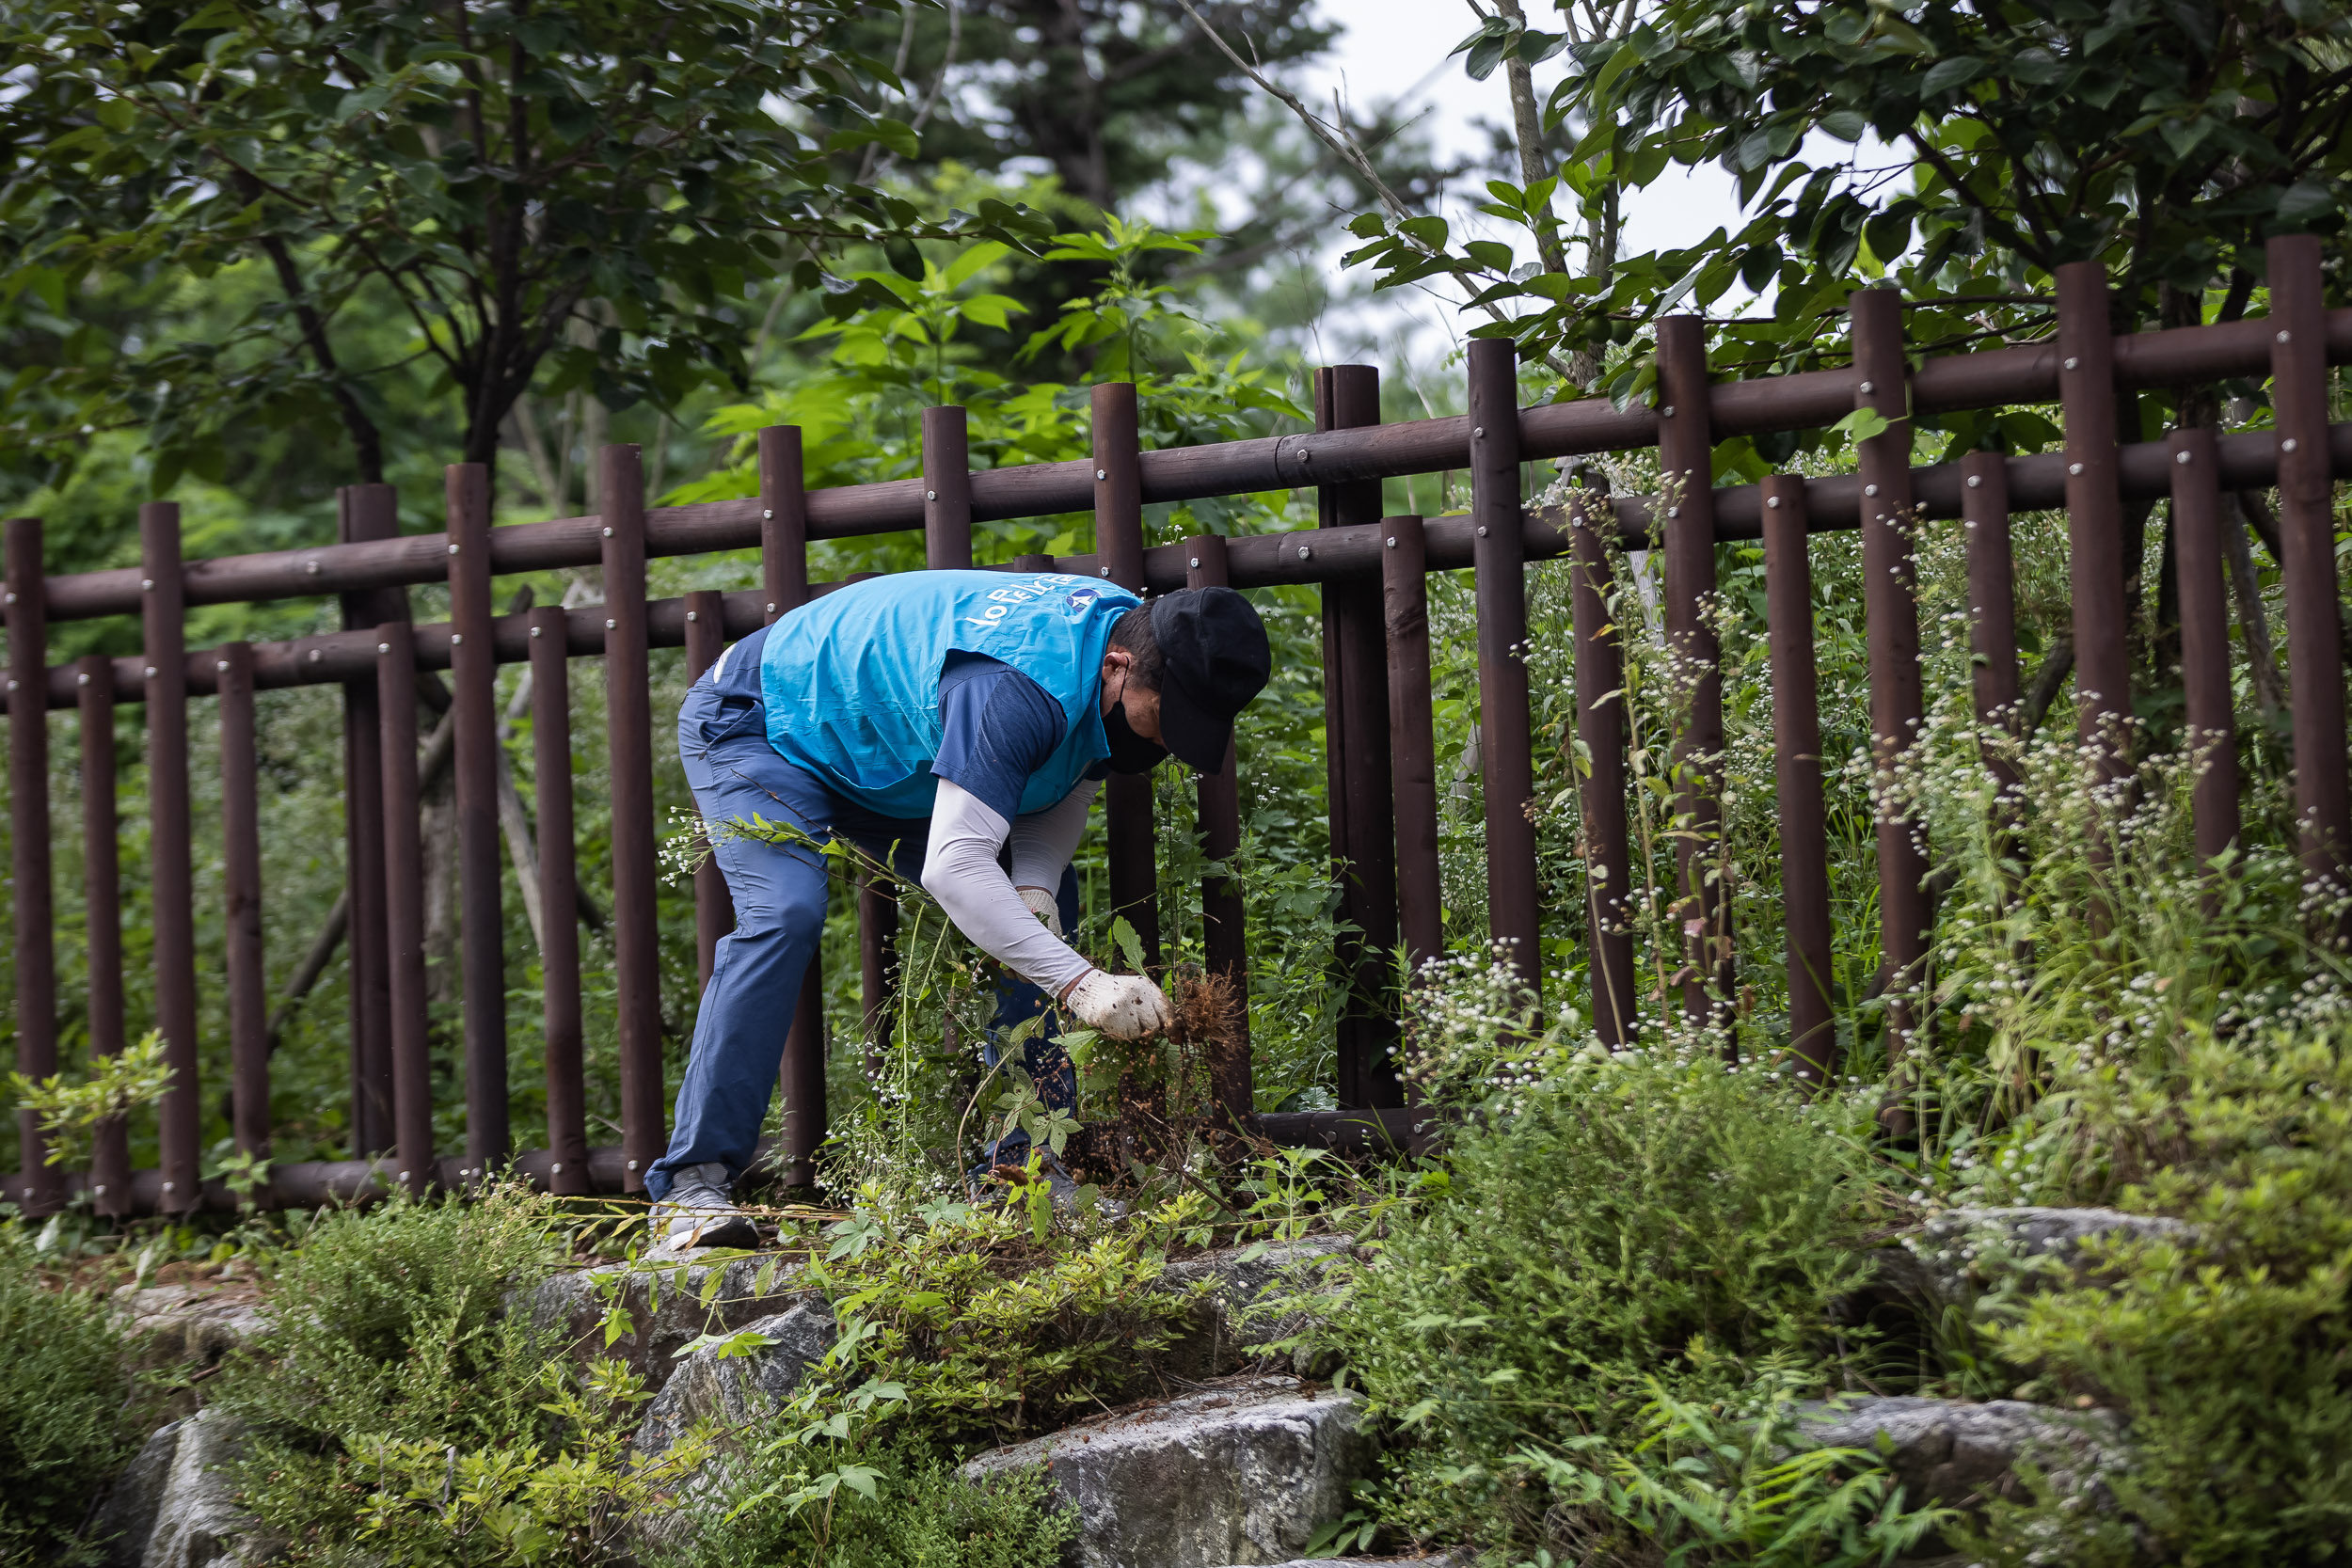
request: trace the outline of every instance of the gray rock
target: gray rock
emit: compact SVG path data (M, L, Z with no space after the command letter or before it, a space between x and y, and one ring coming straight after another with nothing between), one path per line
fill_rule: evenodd
M634 1448L641 1461L661 1455L699 1421L711 1418L729 1426L744 1426L781 1405L793 1393L811 1364L822 1358L834 1339L834 1322L829 1306L812 1292L790 1309L741 1325L742 1330L766 1336L774 1343L743 1355L722 1355L717 1347L706 1347L682 1359L662 1385L634 1437Z
M108 1568L241 1568L268 1555L259 1540L260 1523L239 1507L227 1467L240 1456L242 1430L238 1422L214 1409L163 1426L151 1436L117 1481L97 1521L94 1536L105 1544Z
M2027 1458L2072 1490L2097 1486L2099 1476L2114 1472L2121 1463L2114 1419L2105 1412L2073 1415L2022 1402L1999 1401L1976 1403L1912 1397L1879 1397L1804 1406L1798 1418L1805 1437L1822 1446L1878 1450L1882 1436L1893 1445L1887 1461L1914 1506L1928 1502L1971 1510L1994 1498L2019 1497L2016 1465Z
M720 1264L697 1264L689 1254L684 1259L669 1256L561 1274L543 1282L529 1293L528 1307L533 1327L555 1334L583 1361L601 1356L618 1356L658 1391L675 1370L676 1351L707 1333L729 1333L786 1310L804 1295L798 1261L780 1263L765 1292L755 1290L759 1273L773 1258L749 1257ZM604 1339L604 1322L615 1291L630 1321L631 1327L608 1348ZM707 1307L700 1298L715 1269L721 1279Z
M273 1320L254 1282L241 1279L159 1285L142 1289L125 1285L112 1298L141 1365L156 1366L186 1362L203 1366L219 1361L226 1354L268 1333Z
M1368 1473L1375 1453L1354 1394L1316 1387L1298 1378L1263 1376L1234 1379L1193 1394L1131 1408L972 1459L961 1472L969 1481L1041 1465L1065 1502L1079 1514L1080 1531L1066 1554L1067 1568L1217 1568L1221 1565L1279 1563L1299 1558L1317 1527L1345 1511L1348 1484Z
M2005 1207L1955 1209L1934 1216L1899 1248L1882 1253L1881 1282L1932 1307L1963 1305L1997 1289L2026 1294L2080 1282L2087 1271L2086 1243L2109 1239L2187 1239L2195 1230L2180 1220L2098 1208Z
M1308 1325L1306 1312L1277 1313L1269 1308L1280 1299L1330 1288L1327 1277L1345 1272L1348 1243L1344 1237L1316 1236L1283 1243L1224 1249L1170 1263L1162 1275L1159 1288L1190 1292L1205 1284L1193 1323L1159 1359L1162 1370L1181 1380L1200 1381L1232 1373L1250 1362L1269 1359L1267 1347L1299 1333ZM1320 1370L1302 1364L1305 1352L1292 1357L1291 1370L1304 1376Z

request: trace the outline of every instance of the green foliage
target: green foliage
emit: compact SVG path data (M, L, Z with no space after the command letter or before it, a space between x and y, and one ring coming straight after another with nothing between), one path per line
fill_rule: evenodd
M2192 1227L2185 1234L2100 1245L2090 1276L2080 1284L2004 1303L1984 1326L1991 1349L2030 1376L2022 1391L2044 1398L2090 1399L2124 1420L2123 1462L2106 1477L2115 1506L2085 1511L2047 1481L2030 1502L1995 1509L1983 1545L2007 1557L2033 1546L2091 1568L2139 1561L2263 1562L2324 1560L2341 1549L2352 1506L2352 1063L2343 1022L2313 1028L2258 1027L2226 1039L2201 1028L2178 1041L2179 1075L2163 1101L2085 1105L2079 1132L2168 1148L2172 1158L2117 1196L2126 1210L2177 1214Z
M1905 1509L1903 1493L1876 1452L1810 1444L1796 1418L1787 1383L1767 1377L1732 1410L1676 1397L1654 1386L1629 1447L1614 1447L1598 1435L1562 1446L1605 1453L1605 1468L1595 1470L1531 1447L1512 1455L1554 1487L1561 1500L1546 1525L1570 1562L1647 1560L1662 1550L1666 1563L1756 1564L1760 1568L1852 1568L1887 1562L1911 1551L1955 1517L1949 1509ZM1550 1547L1538 1547L1534 1568L1554 1568Z
M130 1458L144 1433L141 1406L126 1364L120 1327L100 1291L54 1287L35 1270L33 1250L15 1221L0 1221L0 1564L77 1563L99 1560L95 1544L81 1540L97 1485Z
M269 1270L278 1326L262 1347L239 1355L217 1398L252 1426L250 1455L238 1472L242 1491L266 1528L288 1539L290 1561L344 1561L355 1546L402 1563L501 1564L600 1560L612 1543L614 1503L633 1495L624 1477L623 1441L644 1392L616 1363L603 1362L582 1378L559 1344L511 1307L515 1298L564 1259L550 1204L514 1187L469 1202L391 1199L376 1211L326 1215Z
M678 8L617 1L539 11L496 7L324 10L221 3L183 12L68 3L14 8L0 33L0 70L25 85L0 108L8 177L0 215L10 257L0 297L29 291L58 303L90 277L171 267L205 277L242 261L267 263L278 293L212 338L158 342L20 388L32 435L60 458L87 424L146 423L158 454L154 490L166 493L183 468L218 479L218 430L239 420L311 430L332 420L352 438L363 478L381 477L383 437L372 382L389 367L358 362L349 335L380 311L414 325L410 349L464 402L466 460L488 460L508 410L551 358L553 390L587 387L610 408L645 398L668 407L715 372L741 380L751 285L789 272L803 292L821 287L823 253L843 244L929 232L1021 237L1025 214L924 226L905 200L837 176L836 155L872 143L914 151L907 124L862 110L851 90L892 72L828 38L857 8L813 2L779 8L723 0Z
M49 1146L45 1163L55 1165L81 1164L87 1162L98 1127L108 1119L160 1101L170 1084L172 1070L166 1059L162 1032L157 1029L114 1055L94 1056L79 1083L69 1082L61 1073L36 1081L22 1073L9 1073L9 1085L19 1106L36 1117Z
M1073 1411L1116 1403L1142 1374L1189 1308L1185 1296L1156 1287L1168 1237L1197 1214L1200 1199L1194 1195L1128 1226L1038 1237L1022 1207L935 1203L907 1224L868 1213L838 1225L827 1258L812 1263L810 1278L832 1297L844 1344L870 1375L903 1389L907 1415L940 1441L983 1436L1004 1441L1057 1424Z
M1078 1527L1075 1515L1052 1504L1049 1480L1041 1472L1008 1474L977 1485L960 1480L948 1462L911 1438L902 1437L858 1450L885 1478L867 1490L840 1491L836 1505L822 1512L755 1511L703 1530L660 1561L680 1568L771 1568L780 1563L808 1564L812 1568L1037 1568L1055 1561ZM745 1481L768 1487L782 1481L773 1461L753 1463L744 1473Z
M1737 1402L1749 1385L1842 1386L1838 1367L1862 1347L1831 1342L1826 1307L1863 1276L1852 1251L1869 1197L1863 1108L1838 1097L1807 1101L1779 1077L1699 1054L1573 1053L1505 1118L1464 1130L1421 1201L1404 1211L1323 1333L1375 1402L1416 1440L1389 1496L1391 1517L1419 1531L1458 1531L1493 1545L1540 1545L1548 1509L1595 1505L1607 1492L1564 1487L1565 1465L1606 1484L1613 1454L1635 1454L1652 1401Z

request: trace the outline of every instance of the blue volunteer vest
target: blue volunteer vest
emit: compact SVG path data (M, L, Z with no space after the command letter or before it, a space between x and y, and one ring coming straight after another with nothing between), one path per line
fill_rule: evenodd
M1111 584L1074 576L965 570L897 573L837 590L779 619L762 647L760 676L769 741L785 759L818 777L840 797L884 816L914 820L931 814L938 782L930 772L942 737L938 686L950 655L968 652L997 659L1030 678L1059 705L1068 723L1061 744L1024 787L1018 809L1025 816L1059 802L1109 751L1099 710L1100 669L1114 622L1139 600Z

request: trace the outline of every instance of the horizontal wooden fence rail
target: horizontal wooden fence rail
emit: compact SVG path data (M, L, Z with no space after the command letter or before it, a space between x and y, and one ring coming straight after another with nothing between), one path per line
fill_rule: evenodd
M1472 427L1467 415L1140 453L1141 501L1149 504L1468 468ZM183 568L184 602L190 606L287 598L443 582L448 570L439 535L412 536L192 562ZM2127 389L2267 373L2271 342L2266 317L2223 325L2146 332L2115 344L2116 386ZM2058 400L2059 355L2054 343L1929 358L1911 377L1913 413L1929 414ZM1708 417L1717 438L1817 428L1843 418L1854 408L1858 372L1837 369L1712 386ZM1660 423L1655 408L1615 409L1604 399L1520 409L1519 456L1529 461L1655 446ZM1083 460L979 471L970 475L970 516L975 521L1009 520L1091 509L1094 463ZM821 540L919 530L925 523L924 480L911 479L806 492L803 539ZM667 557L755 548L761 545L762 501L747 499L646 511L646 555ZM600 561L601 519L592 515L502 527L492 533L492 571L500 575L590 565ZM52 622L140 612L142 572L123 567L49 578L46 618ZM2352 308L2324 317L2327 363L2352 363ZM1159 589L1182 585L1164 550L1158 562L1147 552L1147 580Z
M342 491L335 545L183 563L177 506L141 507L139 567L44 578L38 521L6 525L7 712L73 707L78 721L92 1052L114 1053L150 1022L124 1016L113 705L145 705L154 1012L176 1077L157 1114L159 1169L130 1171L124 1127L101 1128L90 1171L46 1168L29 1117L5 1196L40 1214L79 1196L106 1214L233 1207L239 1196L201 1175L189 697L217 699L230 1135L242 1155L266 1159L271 1132L255 693L318 683L343 687L346 883L336 919L302 966L310 983L342 942L350 950L352 1160L273 1164L255 1201L304 1205L473 1184L504 1164L564 1195L639 1193L666 1139L649 652L682 647L698 673L726 645L845 584L809 581L809 542L921 529L927 569L971 566L976 522L1090 511L1094 553L1022 557L994 570L1072 573L1137 589L1319 587L1332 874L1344 937L1332 956L1339 1111L1255 1114L1247 1017L1207 1075L1217 1127L1340 1152L1426 1148L1433 1124L1397 1068L1400 946L1418 967L1443 956L1428 575L1470 571L1475 613L1487 935L1540 997L1544 910L1530 805L1536 784L1527 659L1528 562L1569 558L1587 907L1571 922L1590 958L1593 1026L1613 1046L1648 1028L1636 990L1623 672L1609 544L1663 551L1666 637L1708 668L1716 545L1764 542L1770 626L1791 1046L1808 1078L1836 1071L1822 770L1809 613L1813 539L1860 530L1873 746L1891 759L1925 712L1910 520L1963 519L1979 718L1994 723L2018 701L2010 517L2057 508L2069 517L2074 672L2084 755L2120 769L2132 698L2120 543L2122 503L2169 499L2182 582L2183 674L2195 736L2227 752L2233 726L2221 505L2227 494L2278 488L2300 852L2315 884L2345 889L2352 836L2332 485L2352 474L2352 424L2328 424L2329 365L2352 361L2352 309L2323 309L2318 240L2271 244L2267 317L2112 338L2105 277L2092 262L2058 269L2058 335L2032 346L1936 357L1907 370L1900 300L1885 290L1851 297L1851 367L1710 386L1698 319L1661 322L1658 406L1620 410L1600 400L1516 409L1516 351L1502 339L1472 343L1462 417L1381 425L1376 371L1329 366L1315 373L1313 432L1207 447L1142 452L1134 387L1093 387L1089 458L972 473L963 410L925 413L920 478L807 492L797 429L760 430L756 499L648 510L635 447L599 450L599 515L491 528L486 468L448 469L445 531L402 536L389 485ZM1697 828L1676 870L1672 1006L1693 1027L1727 1027L1738 986L1730 907L1705 847L1722 815L1720 690L1694 683L1677 810ZM53 951L47 724L9 724L18 1069L56 1070L58 1008ZM1878 823L1878 913L1893 1052L1925 1021L1916 998L1932 924L1923 828ZM516 1152L510 1126L502 894L511 860L540 957L548 1148ZM425 984L421 799L448 776L456 815L460 1003L437 1047ZM602 658L612 809L610 883L579 885L571 784L570 659ZM1705 479L1726 436L1827 427L1861 406L1889 422L1858 445L1856 473L1714 488ZM2119 397L2133 388L2267 378L2277 428L2117 442ZM2058 407L2063 451L1911 467L1911 418L2023 404ZM1304 486L1317 491L1316 528L1145 546L1146 504ZM826 1134L826 1022L814 962L783 1050L785 1175L807 1182ZM1146 780L1104 790L1109 894L1156 961L1160 941L1153 794ZM619 1063L618 1147L588 1146L580 922L610 940ZM278 643L186 649L187 606L340 594L342 629ZM1582 490L1563 509L1523 504L1529 461L1655 448L1663 475L1656 497ZM897 985L894 890L870 882L857 891L862 1020L839 1032L869 1053ZM756 549L758 586L647 600L649 558ZM515 794L496 696L497 666L528 663L537 829ZM493 613L499 575L599 565L606 602ZM45 667L48 622L138 613L142 653ZM1244 900L1216 878L1199 889L1208 964L1248 988ZM1461 515L1382 517L1379 480L1447 470L1466 473L1470 505ZM1237 759L1198 782L1200 847L1220 861L1240 844ZM2201 860L2239 832L2233 774L2217 770L2194 798ZM715 868L696 881L693 940L706 976L732 910ZM455 1066L467 1130L462 1153L435 1146L435 1050ZM451 623L412 625L408 588L448 588Z
M1381 526L1366 524L1225 539L1230 586L1318 585L1346 578L1377 579L1384 567ZM372 676L376 657L373 629L251 645L256 689L344 683ZM2216 436L2215 473L2223 491L2268 488L2277 483L2280 457L2276 434L2258 430ZM2055 452L2000 459L2012 512L2052 509L2064 505L2067 457ZM1858 474L1803 479L1809 532L1849 532L1860 527L1863 482ZM2156 499L2171 495L2173 466L2169 439L2118 448L2119 494L2125 499ZM1963 516L1966 461L1911 469L1915 516L1932 520ZM1432 572L1472 569L1477 523L1468 513L1423 519L1426 567ZM1764 538L1763 483L1724 487L1713 492L1714 536L1721 543ZM1565 514L1558 508L1524 508L1520 518L1528 560L1556 560L1571 552ZM1653 497L1615 497L1612 504L1623 546L1659 548L1664 531ZM562 610L564 652L571 657L602 657L606 636L604 606ZM688 643L687 598L645 601L648 647L683 649ZM532 656L532 612L494 617L488 633L499 664L527 663ZM1186 587L1189 544L1146 547L1144 583L1154 594ZM726 640L738 639L765 624L764 589L718 593ZM434 622L413 626L418 670L451 670L453 626ZM46 670L46 705L55 710L78 706L91 670L78 663ZM143 656L122 656L107 662L115 703L143 702L148 685ZM215 694L217 651L210 648L184 653L186 692ZM2352 421L2327 426L2326 447L2332 477L2352 480ZM1097 555L1083 554L986 568L1100 575ZM809 584L808 594L819 597L847 584L828 581ZM6 714L10 693L0 693L0 714Z

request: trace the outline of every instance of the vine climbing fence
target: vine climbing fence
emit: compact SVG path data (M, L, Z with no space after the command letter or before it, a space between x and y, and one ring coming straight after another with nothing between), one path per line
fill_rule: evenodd
M337 545L186 562L174 503L143 506L139 567L46 577L39 520L9 520L5 540L17 1069L41 1077L58 1069L47 709L78 715L91 1049L113 1053L151 1022L174 1073L159 1108L158 1168L131 1170L125 1129L103 1128L87 1171L51 1166L29 1112L8 1196L41 1215L84 1192L99 1213L182 1212L237 1201L218 1180L200 1180L197 930L188 701L218 704L231 1123L238 1149L265 1160L271 1135L255 692L320 683L342 688L352 1160L271 1164L259 1197L286 1205L469 1183L508 1164L554 1193L634 1192L665 1144L649 649L683 646L697 674L732 641L841 585L809 580L810 542L920 529L929 569L972 566L974 523L1092 510L1096 551L1002 563L1104 578L1136 592L1311 583L1322 591L1330 827L1349 1000L1340 1023L1337 1112L1254 1115L1246 1029L1209 1066L1218 1111L1274 1141L1355 1148L1409 1138L1420 1118L1395 1069L1397 949L1419 967L1443 949L1427 578L1473 574L1487 934L1531 986L1542 979L1527 641L1527 562L1571 559L1591 1019L1606 1042L1631 1037L1635 987L1629 855L1622 646L1609 610L1615 547L1662 550L1665 635L1698 677L1677 741L1683 1007L1702 1022L1737 993L1728 905L1705 848L1720 812L1723 715L1708 604L1722 541L1763 544L1792 1042L1806 1072L1834 1069L1829 884L1808 560L1816 535L1860 531L1873 741L1883 762L1911 742L1925 712L1910 525L1925 517L1964 520L1978 714L1995 722L2019 701L2009 524L2013 512L2066 511L2081 743L2112 777L2127 772L2131 701L2122 520L2127 500L2169 498L2180 582L2180 656L2190 732L2226 739L2233 725L2219 506L2225 491L2279 488L2298 827L2307 877L2341 891L2352 845L2332 483L2352 470L2352 425L2328 422L2328 366L2352 359L2352 309L2325 309L2318 239L2273 241L2266 317L2115 337L2097 263L2059 268L2054 340L1914 361L1896 293L1863 289L1850 298L1851 365L1754 380L1710 381L1700 319L1661 322L1655 406L1618 409L1601 399L1520 408L1512 343L1470 343L1465 416L1380 425L1376 372L1348 365L1317 372L1313 433L1142 452L1133 386L1093 388L1091 460L970 471L961 408L925 413L922 478L805 491L796 428L759 431L757 499L649 510L636 447L601 449L598 515L493 528L484 466L447 469L445 532L402 536L390 486L340 492ZM548 1119L543 1147L518 1151L510 1120L496 667L531 666ZM619 1147L588 1147L572 786L571 661L601 659L612 801L610 906L619 1056ZM437 1149L426 996L417 704L446 671L458 847L465 1148ZM112 709L145 705L154 1018L126 1016ZM2119 393L2268 376L2272 428L2119 442ZM1912 416L2053 403L2062 410L2063 451L1912 467ZM1316 528L1145 547L1145 505L1305 486L1320 497ZM1725 438L1832 426L1859 410L1856 473L1713 488L1711 452ZM1912 824L1878 824L1879 938L1895 995L1927 958L1931 885ZM1106 792L1110 900L1158 958L1152 797L1146 780L1113 777ZM821 987L808 985L785 1052L783 1166L804 1181L826 1132ZM278 643L185 647L190 606L339 595L343 630ZM1655 448L1661 493L1525 505L1528 462ZM757 548L757 585L648 601L646 560ZM600 565L604 603L493 614L498 575ZM2197 853L2209 860L2238 834L2233 746L2217 744L2195 798ZM47 664L51 622L138 615L142 653ZM1468 469L1467 515L1381 516L1383 478ZM1248 985L1241 897L1216 878L1200 888L1208 966ZM1240 843L1235 761L1197 781L1202 850L1221 863ZM894 912L884 888L858 900L868 1018L879 1015ZM733 918L718 871L701 870L694 905L703 966ZM451 621L411 624L406 589L445 584Z

